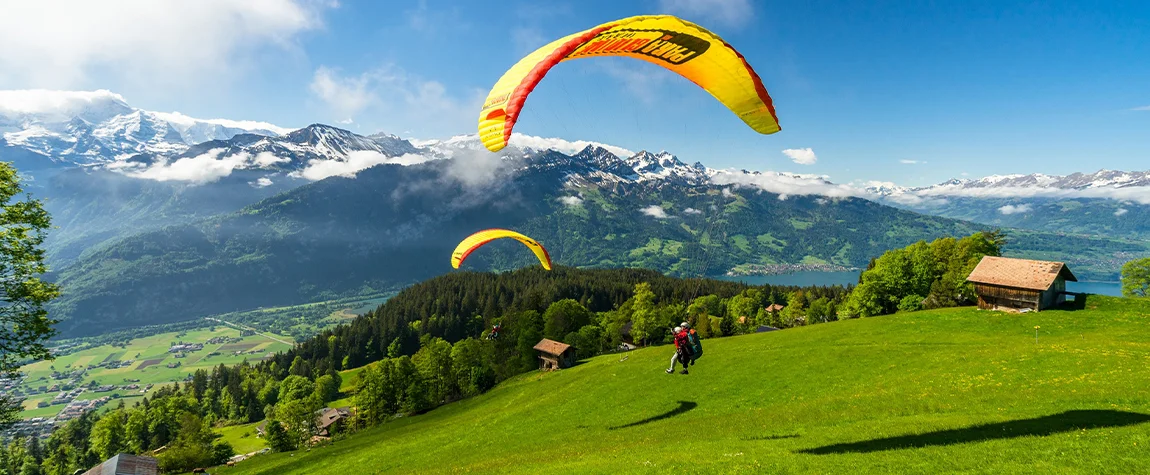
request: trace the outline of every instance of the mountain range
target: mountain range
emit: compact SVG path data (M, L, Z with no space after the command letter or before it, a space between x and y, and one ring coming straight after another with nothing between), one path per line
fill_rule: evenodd
M487 152L474 134L439 140L415 140L388 134L362 135L319 123L293 130L252 122L196 119L135 109L111 92L69 93L53 102L35 94L12 106L0 92L1 160L17 162L31 193L44 199L57 227L47 242L52 273L65 292L52 309L65 335L72 336L261 306L289 304L390 289L446 272L450 251L463 236L483 227L509 227L543 241L558 264L585 267L642 266L681 276L713 274L771 264L796 263L862 266L884 250L944 235L959 235L1001 225L1067 233L1068 222L1056 220L1055 206L1078 227L1069 234L1089 234L1094 223L1110 223L1093 233L1125 239L1012 231L1009 250L1015 255L1071 261L1080 277L1112 279L1123 258L1148 254L1147 243L1137 240L1145 231L1143 204L1073 192L1138 191L1146 174L988 177L982 180L956 180L932 187L904 188L885 183L867 187L831 183L825 177L767 171L721 170L685 163L669 152L633 151L605 144L515 135L500 155ZM508 269L532 263L517 243L496 242L475 253L465 264L470 269ZM1023 197L1017 190L1045 190Z
M1091 174L1077 173L1064 176L1039 174L1021 175L998 175L975 179L956 179L926 187L901 187L888 183L873 183L865 189L880 202L925 213L995 225L1056 232L1139 239L1150 239L1150 171L1134 172L1101 170Z

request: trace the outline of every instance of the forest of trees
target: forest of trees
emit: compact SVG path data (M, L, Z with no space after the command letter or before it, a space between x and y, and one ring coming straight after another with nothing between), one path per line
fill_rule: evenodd
M999 256L1005 241L1003 233L995 231L976 233L960 239L950 237L937 239L929 243L920 241L902 249L890 250L871 262L860 276L860 282L848 298L846 311L849 315L866 317L897 312L974 304L976 297L971 284L965 279L984 256Z

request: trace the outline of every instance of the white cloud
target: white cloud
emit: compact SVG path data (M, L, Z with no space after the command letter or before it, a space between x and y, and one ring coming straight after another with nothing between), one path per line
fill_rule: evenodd
M421 163L431 159L421 155L407 154L397 157L388 157L378 152L372 151L354 151L349 154L346 160L335 160L329 159L309 161L307 166L302 170L291 174L313 181L321 180L333 176L340 176L350 178L354 178L359 171L381 164L411 165Z
M258 167L268 167L275 164L280 163L290 162L290 158L286 157L278 157L272 153L266 151L257 154L253 161Z
M0 21L0 84L63 88L85 85L97 73L146 84L174 85L220 80L248 67L261 49L268 46L298 52L297 37L300 33L322 27L322 14L337 4L333 1L301 0L265 0L253 1L207 0L187 1L119 0L115 2L95 2L87 0L38 0L25 2L5 2Z
M248 183L257 188L261 188L265 187L270 186L274 184L270 178L266 177L261 177L254 182L250 182Z
M603 148L621 158L626 158L635 155L635 152L625 148L596 142L580 140L570 141L559 138L546 138L521 134L513 132L508 144L513 146L538 150L554 150L569 155L577 153L589 146L595 146Z
M1129 211L1128 210L1124 208L1120 208L1114 212L1115 217L1116 216L1121 216L1127 213Z
M991 187L978 187L964 188L959 185L944 185L914 192L921 197L949 196L975 198L1101 198L1117 200L1126 200L1142 204L1150 204L1150 186L1129 186L1123 187L1101 186L1079 189L1067 189L1048 187L1027 187L1013 186Z
M798 174L782 173L770 171L747 173L729 170L719 170L711 179L712 183L723 185L728 184L755 188L780 195L780 199L785 199L791 195L801 196L806 195L818 195L835 198L848 197L866 197L870 196L864 190L847 185L834 184L826 180L825 177L807 174Z
M1026 213L1031 211L1031 205L1027 204L1020 205L1006 205L997 209L1001 214L1008 215L1015 214Z
M311 92L325 103L336 121L352 121L355 115L368 116L376 119L372 125L394 130L405 129L424 135L444 135L474 127L475 113L480 107L487 91L474 89L461 96L452 93L440 82L417 77L396 66L387 66L367 71L357 75L343 75L338 71L322 66L316 70L311 87Z
M142 170L125 172L128 176L159 181L182 181L197 184L211 183L231 174L234 169L242 167L250 162L251 155L245 152L223 157L219 156L227 149L217 148L195 157L183 158L171 163L158 162Z
M969 173L967 172L963 172L959 174L962 176L969 176Z
M719 23L725 26L734 27L741 27L747 24L754 16L753 6L751 0L660 0L660 9L664 12L683 15L689 21L697 20L701 23L705 20L710 23Z
M640 210L642 213L655 218L662 219L668 218L668 216L662 207L656 205L652 205L641 209Z
M817 198L815 201L816 203L820 205L824 205L828 203L829 202L827 199L823 198Z
M353 122L353 117L378 99L374 93L368 90L369 76L366 72L357 77L340 77L337 72L326 67L320 67L316 71L309 87L313 94L322 100L337 117L347 117L338 122L347 124Z
M13 117L28 115L38 116L47 121L63 121L79 116L93 122L105 120L105 118L131 110L123 96L107 90L85 91L58 91L39 89L30 90L10 90L0 91L0 116ZM98 115L98 117L88 117L87 114Z
M561 203L567 206L572 207L579 206L583 203L582 199L576 196L563 196L558 199Z
M684 209L683 213L686 214L691 214L695 215L702 214L702 211L693 208L687 207L689 208Z
M734 196L733 192L728 188L723 188L721 191L722 196L726 198L730 198Z
M1146 105L1148 106L1135 107L1130 110L1137 111L1150 111L1150 105Z
M903 164L914 164L927 163L925 162L916 160L902 159L898 161Z
M792 159L794 163L805 165L810 165L816 163L817 157L811 148L803 148L801 149L788 149L782 150L783 154Z

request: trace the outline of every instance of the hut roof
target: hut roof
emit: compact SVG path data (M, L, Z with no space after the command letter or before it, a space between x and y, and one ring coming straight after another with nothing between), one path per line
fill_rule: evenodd
M131 455L131 454L120 453L83 473L86 475L155 475L157 472L158 464L157 459L152 457Z
M339 420L349 416L349 407L342 407L338 408L324 408L320 410L320 414L316 422L319 429L324 429Z
M768 312L780 311L783 310L786 306L779 304L773 304L769 306L764 309Z
M1064 263L989 256L985 255L968 277L966 281L985 284L1041 291L1045 291L1053 284L1057 277L1062 276L1065 280L1077 282L1075 277Z
M534 349L557 356L561 355L571 347L569 345L545 338L536 345L535 344Z

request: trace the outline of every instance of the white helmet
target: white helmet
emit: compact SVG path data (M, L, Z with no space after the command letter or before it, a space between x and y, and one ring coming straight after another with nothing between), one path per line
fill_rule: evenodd
M686 322L682 322L681 325L682 328L685 329L689 329L690 327L690 325Z
M682 327L675 327L674 330L675 333L678 333L682 331Z

